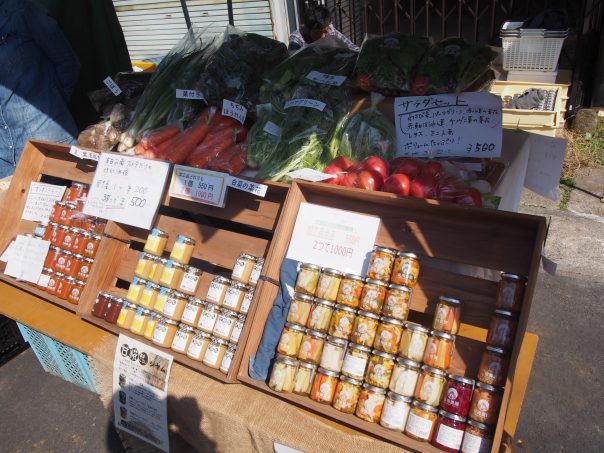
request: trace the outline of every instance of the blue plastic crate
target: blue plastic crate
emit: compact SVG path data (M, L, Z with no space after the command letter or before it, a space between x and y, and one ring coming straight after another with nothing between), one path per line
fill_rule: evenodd
M25 325L17 323L23 337L28 342L35 353L44 370L54 375L79 386L87 390L97 393L90 368L90 360L88 356Z

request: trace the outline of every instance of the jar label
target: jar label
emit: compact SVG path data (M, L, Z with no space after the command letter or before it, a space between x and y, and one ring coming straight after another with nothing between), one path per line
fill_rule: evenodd
M262 268L262 265L256 264L253 268L249 281L250 284L257 284L258 280L259 280Z
M228 374L232 361L234 355L234 351L227 351L224 356L220 367L220 371L226 374Z
M388 399L387 399L383 407L383 411L381 417L381 421L387 423L391 429L397 429L402 430L404 429L406 420L409 414L410 408L409 403L402 401L398 401L394 402Z
M153 332L152 340L153 342L163 344L165 340L168 330L166 326L162 324L157 324Z
M242 331L244 325L244 321L239 320L236 322L230 337L230 341L233 343L237 343L239 342Z
M233 266L232 277L240 279L243 275L243 273L245 269L245 261L241 259L237 259L234 268Z
M462 441L464 434L464 430L456 429L450 427L441 423L438 428L436 442L446 447L457 450L461 447Z
M198 324L198 328L210 332L212 331L215 324L218 316L217 312L213 311L208 311L204 310L201 316Z
M199 280L199 276L191 273L185 273L179 286L183 291L187 291L193 293L196 291Z
M406 431L422 439L428 440L430 436L434 422L433 420L429 420L419 416L413 413L410 413L406 427Z
M226 315L220 315L217 319L215 326L213 330L215 335L219 335L226 338L230 338L231 331L234 321L230 316Z
M187 322L193 324L195 323L197 315L201 307L200 306L188 303L188 305L187 303L183 312L181 320L184 322Z
M215 302L220 302L220 299L224 286L222 283L220 283L212 281L210 284L206 298L207 300Z
M83 278L87 278L89 273L89 266L86 264L82 264L78 273L78 276L81 280L83 276Z
M179 330L175 335L171 348L180 352L184 352L188 338L189 334L185 332Z
M189 346L187 353L187 355L195 358L199 359L204 343L208 339L193 338Z
M173 316L175 312L175 310L177 306L177 300L173 298L169 297L168 297L164 305L163 309L163 313L167 316Z
M249 291L251 292L246 292L242 304L240 308L240 312L245 314L248 313L254 296L254 291Z
M225 298L223 304L223 306L230 308L239 309L239 301L242 291L232 287L228 287Z
M217 363L220 351L220 346L216 344L211 344L206 351L203 361L209 365L217 365Z
M345 357L343 365L342 370L353 376L363 377L365 373L365 369L369 358L359 357L355 356L349 353Z
M490 439L485 438L466 432L463 439L463 445L462 450L466 453L487 453L491 451L492 443Z

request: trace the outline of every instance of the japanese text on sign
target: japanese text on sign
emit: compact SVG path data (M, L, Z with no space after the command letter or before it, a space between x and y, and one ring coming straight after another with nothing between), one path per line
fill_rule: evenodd
M328 74L313 70L307 74L306 78L313 81L324 84L335 86L341 86L345 82L346 78L345 76L341 76Z
M176 89L176 98L179 99L203 100L205 99L201 91L195 90L180 89Z
M83 150L77 147L72 145L70 148L69 154L73 155L81 159L93 160L97 162L100 158L100 153L95 151L93 151Z
M85 214L91 215L146 229L150 229L161 200L170 164L166 162L150 160L129 156L118 155L102 152L84 209Z
M247 192L261 197L265 197L268 187L267 185L256 183L243 179L227 175L228 183L231 188Z
M225 178L228 174L206 170L202 170L184 166L176 165L173 170L169 193L171 197L179 198L219 207L224 207L227 184Z
M122 91L114 80L109 76L103 80L103 82L115 96L119 96L122 92Z
M395 122L397 137L397 156L432 157L454 156L459 157L497 157L501 155L502 132L502 111L500 98L488 93L464 93L417 97L409 97L395 98Z
M24 210L21 219L26 220L44 222L48 221L53 209L55 202L61 200L65 191L66 187L36 182L31 182Z
M263 129L263 131L267 133L276 137L280 137L282 132L282 128L270 121L268 121Z
M284 104L284 108L286 109L294 107L298 107L313 108L322 111L326 108L326 104L320 101L311 99L295 99L288 101Z
M43 265L50 246L50 242L36 237L32 237L21 235L17 235L16 239L10 247L10 253L8 253L7 264L5 270L5 274L27 282L37 283L43 269Z
M226 99L223 99L222 115L232 117L238 121L242 124L244 123L247 115L247 109L242 105Z

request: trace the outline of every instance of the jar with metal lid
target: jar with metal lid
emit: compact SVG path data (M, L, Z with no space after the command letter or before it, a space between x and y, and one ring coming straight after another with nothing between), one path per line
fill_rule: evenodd
M105 313L105 319L108 323L115 324L120 315L122 306L126 303L123 299L116 297L112 297L108 304L107 310Z
M375 246L370 258L367 274L369 278L387 282L390 280L394 262L397 251L391 249Z
M162 313L165 306L167 300L173 291L168 288L162 287L161 287L158 295L155 301L154 310L159 313Z
M204 332L211 334L213 331L215 324L220 313L220 308L215 305L210 303L206 303L206 305L202 307L202 312L199 319L197 326L198 329Z
M195 240L193 238L180 234L179 234L173 246L170 254L169 259L184 265L188 264L192 256L195 244Z
M488 425L493 425L497 422L498 414L501 405L502 395L501 389L495 387L484 383L478 382L474 389L469 413L469 417L478 422Z
M67 300L69 294L71 290L72 286L75 281L75 278L66 276L64 274L58 279L55 294L57 297L63 300Z
M97 296L91 312L93 316L100 318L104 318L106 312L110 301L112 297L109 293L103 292L101 291Z
M514 338L517 326L517 317L511 312L506 310L496 309L491 319L486 340L486 344L505 349L511 349L514 342Z
M247 253L242 252L237 259L233 268L231 279L237 281L246 285L249 283L250 277L253 270L254 266L258 260L258 258L254 256Z
M154 260L152 267L150 271L149 280L156 284L160 284L160 279L167 264L168 260L164 258L156 257Z
M224 307L231 310L238 312L240 309L243 302L245 296L249 288L247 285L237 282L233 281L227 289L222 305Z
M287 317L287 322L295 324L302 326L306 326L310 313L313 301L313 297L300 293L294 293L290 306Z
M350 338L352 342L364 346L369 347L373 346L379 322L379 316L373 313L364 311L359 311L354 323L352 333Z
M86 244L90 240L91 233L85 231L77 228L72 228L73 232L73 239L70 250L77 254L83 254Z
M253 287L248 287L248 290L245 295L239 311L239 312L243 314L247 314L248 313L255 294L255 288Z
M389 391L384 402L383 408L380 420L380 425L392 430L403 431L405 427L409 413L410 412L412 399L406 396L401 395L391 391Z
M412 397L414 394L420 372L420 364L405 358L398 358L393 371L389 385L389 389L394 392L403 396Z
M341 375L354 379L363 380L366 372L367 365L369 361L371 349L361 345L350 343L345 355L341 371Z
M65 196L65 200L69 202L75 202L81 199L86 199L88 192L88 185L76 182L72 182L70 187L68 189Z
M229 344L223 358L219 369L222 373L227 374L229 372L232 362L237 346L232 344Z
M433 323L433 329L439 331L454 335L458 333L460 324L460 318L462 306L462 301L453 297L441 296L436 306L435 315Z
M84 238L84 246L83 250L82 255L89 258L94 259L98 250L100 243L101 239L101 235L95 234L91 234L90 237L86 236Z
M323 299L315 298L308 318L307 327L314 330L324 333L328 331L331 318L335 307L334 303Z
M320 368L318 368L316 373L310 393L310 398L320 403L329 404L333 401L338 381L338 373Z
M295 375L298 365L298 361L285 356L280 356L278 355L275 360L272 369L268 385L271 389L277 392L290 392L294 389Z
M131 332L137 335L143 335L146 329L147 325L150 315L151 311L147 309L141 308L143 307L138 307L135 314L130 327Z
M344 376L342 376L337 384L332 405L337 410L341 412L351 414L355 413L357 405L361 392L362 381L353 379Z
M176 289L184 274L185 266L179 263L172 260L168 260L164 268L159 280L159 284L165 287L172 289Z
M356 316L356 311L352 308L345 305L336 305L330 321L328 332L331 336L348 340L351 336L354 323Z
M406 435L416 440L424 442L428 442L432 440L438 416L438 408L428 405L416 400L412 404L407 421L404 432Z
M258 282L260 278L261 272L263 268L265 262L264 258L259 258L256 263L255 263L250 276L248 284L249 286L256 287Z
M167 298L164 306L162 312L163 316L164 316L171 320L180 321L181 318L188 300L186 295L175 291L172 291Z
M295 286L295 292L304 294L314 296L317 288L321 267L316 265L307 263L302 263L299 268Z
M206 301L210 302L216 305L221 306L223 303L227 290L231 284L230 280L224 277L219 276L215 276L209 286L206 297Z
M426 347L423 359L423 363L429 366L445 370L449 369L454 350L455 336L442 332L436 331L432 331Z
M469 411L474 385L475 381L468 377L450 374L444 390L443 396L440 404L441 408L451 413L462 417L466 417Z
M335 372L340 372L342 368L347 342L347 341L332 336L328 336L325 342L320 360L320 367Z
M493 439L493 428L468 418L461 448L461 453L487 453L491 451Z
M420 265L419 258L414 253L404 252L398 252L397 256L394 263L391 279L391 283L406 286L413 289L417 283L420 271Z
M202 363L210 368L219 369L225 354L228 348L228 342L224 340L216 338L213 338L205 353Z
M54 221L50 220L48 224L46 226L44 233L42 237L45 240L52 242L52 236L57 234L56 233L57 228L58 230L58 225L59 224ZM54 230L54 235L53 233Z
M523 276L506 272L501 273L501 278L498 284L496 303L495 308L507 310L514 312L520 312L523 300L527 279Z
M422 362L428 339L428 335L431 330L418 324L406 323L401 339L401 342L399 348L399 354L403 357L407 358L416 362Z
M429 366L422 365L420 374L414 395L415 399L431 406L439 406L446 382L446 372Z
M228 341L229 340L235 324L237 320L237 313L233 311L223 308L220 313L215 324L213 331L213 335L218 338Z
M202 310L203 309L201 300L193 297L189 297L181 318L181 322L192 327L196 327L198 323Z
M54 246L50 246L49 250L46 256L43 267L46 268L54 268L56 261L58 257L61 252L61 248Z
M73 242L78 230L72 227L67 230L63 236L63 240L59 246L65 250L71 250L71 249Z
M72 253L66 257L64 272L67 276L73 277L75 278L83 261L83 256Z
M175 335L170 347L173 351L185 354L187 351L193 338L195 331L196 330L192 327L181 323L178 330Z
M378 280L372 279L366 279L359 304L359 310L371 312L376 314L380 314L385 299L387 284Z
M323 352L323 347L325 343L326 334L316 331L308 329L302 338L297 356L298 359L309 363L318 364Z
M303 328L294 324L286 323L284 328L282 331L279 342L277 346L277 352L284 355L292 357L297 357L303 337L306 329Z
M68 231L69 227L62 225L58 225L56 230L53 230L50 242L51 242L51 245L57 246L61 246L64 236Z
M77 305L84 290L85 283L78 280L74 279L72 283L66 300L72 304Z
M383 407L386 396L386 390L372 385L366 382L363 387L360 393L356 410L355 415L362 419L372 423L378 423L381 417Z
M299 362L299 365L297 369L295 374L294 383L292 391L297 394L303 395L307 395L310 393L317 366L313 364L304 362Z
M149 339L147 340L152 340L155 327L158 321L162 318L159 314L152 311L151 311L143 334L144 338Z
M374 349L370 358L368 367L365 378L365 382L374 386L384 389L388 387L394 367L394 363L396 358L394 355L388 354Z
M211 341L211 335L207 333L199 331L195 331L194 335L191 341L187 350L186 355L190 358L197 361L202 361L208 347Z
M482 355L477 378L481 382L498 387L501 387L505 385L509 363L509 355L501 348L488 345Z
M390 354L396 354L398 350L402 335L404 323L394 318L382 317L380 324L378 326L374 343L374 348L380 351Z
M319 279L316 291L316 297L333 302L337 299L338 292L342 278L342 273L334 269L324 268L319 276Z
M339 304L347 306L355 309L358 307L364 286L364 279L360 276L352 274L344 274L344 275L339 288L336 301Z
M155 304L160 291L161 287L151 282L147 282L144 289L142 290L141 295L139 299L138 304L143 307L152 310L155 306Z
M396 319L400 321L405 321L408 317L411 295L411 290L405 286L390 284L386 292L384 302L382 309L382 314L385 316Z
M161 256L165 248L167 241L168 237L167 233L157 228L153 228L148 236L144 246L144 251L153 255Z
M47 287L52 275L55 274L53 270L49 268L43 267L43 269L36 285L40 290L45 291L46 291Z
M127 294L125 298L128 301L132 303L138 303L141 295L142 290L146 285L147 282L137 277L133 277L133 279L129 286Z
M61 216L61 212L66 206L66 202L62 201L56 201L53 206L52 212L51 213L49 217L49 223L58 223Z
M190 266L186 266L184 272L180 281L177 286L177 290L181 292L190 296L194 296L198 288L202 272L200 269Z
M58 222L60 224L68 227L72 226L73 218L74 215L77 211L77 206L72 203L65 203L61 208L59 215Z
M238 314L236 323L235 324L232 331L231 336L229 340L232 343L237 344L239 341L241 337L242 331L245 324L246 316L245 314Z
M132 324L137 308L136 304L130 303L125 303L122 307L120 314L117 320L117 325L122 328L129 330Z
M47 285L45 289L46 292L51 295L56 295L57 285L58 287L59 282L61 279L63 274L53 271L53 272L49 274L49 277Z
M85 282L87 281L90 274L91 268L93 264L93 260L89 258L84 257L80 266L77 273L76 278L80 280Z
M460 450L466 426L466 418L453 414L441 409L439 412L439 416L436 425L432 442L432 445L444 451L452 453L456 453Z
M67 262L67 257L71 255L71 252L67 251L61 249L58 253L57 259L56 260L52 269L57 272L63 273L65 268L66 260Z

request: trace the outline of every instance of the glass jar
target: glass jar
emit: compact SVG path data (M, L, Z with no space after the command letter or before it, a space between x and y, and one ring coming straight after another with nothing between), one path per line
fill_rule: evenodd
M441 408L451 413L462 417L466 417L469 411L475 380L467 377L451 374L445 386L443 397L440 404Z
M334 303L323 299L316 298L310 312L307 324L308 328L324 333L328 331L331 318L335 307Z
M209 286L206 297L206 301L210 302L216 305L221 306L223 303L227 290L231 283L229 279L219 276L215 276Z
M207 366L214 369L219 369L225 354L228 348L228 342L224 340L216 338L213 338L210 343L203 358L202 363Z
M479 381L497 387L503 387L505 384L509 362L508 354L502 349L494 346L487 346L484 352L483 352L477 377Z
M432 442L433 445L444 451L452 453L456 453L460 450L466 426L466 418L453 414L441 409L439 412L439 416L436 425Z
M322 299L332 302L336 301L340 284L342 280L342 273L334 269L324 268L320 274L316 292L316 297Z
M294 387L296 370L298 366L298 361L287 357L278 355L273 365L268 385L271 389L277 392L291 392Z
M165 287L172 289L176 289L184 274L185 266L177 262L170 260L168 260L164 268L159 280L159 284Z
M219 369L223 373L227 375L231 367L232 362L237 346L232 344L228 344L227 350L223 358Z
M93 316L100 318L104 318L106 312L110 301L112 297L109 293L103 292L99 292L96 299L91 312Z
M179 234L173 246L170 254L169 259L184 265L188 264L192 256L195 244L195 240L193 238L180 234Z
M320 367L335 372L340 372L342 368L347 343L348 342L339 338L328 336L324 345L322 354L320 358Z
M152 310L155 306L156 301L160 291L160 286L155 284L151 282L147 282L144 289L142 290L141 295L138 302L139 305L150 310Z
M303 395L307 395L310 393L317 366L310 363L303 362L299 362L299 365L297 369L294 380L293 393Z
M244 284L237 282L231 282L231 283L226 292L222 305L224 307L237 312L239 311L242 304L245 296L248 290L248 286Z
M59 215L58 223L65 226L72 226L73 218L74 214L77 212L77 208L75 204L71 203L65 203L61 208Z
M153 228L148 236L144 246L144 251L152 255L161 256L164 251L167 242L168 234L165 232L157 228Z
M441 296L436 306L435 315L433 323L433 329L439 331L454 335L458 333L460 324L460 318L462 306L462 301L453 297Z
M295 285L295 292L296 292L312 296L314 296L317 288L319 278L320 270L321 270L320 266L314 265L314 264L302 263L299 268L297 277Z
M75 202L81 199L86 199L88 192L88 185L75 182L72 182L70 187L67 192L65 200L69 202Z
M255 294L255 288L253 287L248 287L248 290L245 295L239 311L239 312L243 314L247 314L248 313Z
M344 275L339 288L336 300L338 304L347 306L355 309L358 307L364 286L364 279L360 276L352 274L344 274Z
M76 276L77 279L85 282L87 281L94 261L92 259L84 257L81 263Z
M210 303L206 303L206 305L202 307L202 312L199 319L197 327L200 330L206 333L211 334L213 331L216 322L220 312L220 308L215 305Z
M127 303L123 305L117 320L117 326L127 330L131 328L132 323L137 310L136 304L131 303Z
M71 255L71 252L65 251L61 249L58 253L57 258L55 261L54 266L52 269L57 272L63 273L65 268L65 264L69 255Z
M343 305L336 305L330 321L328 332L331 336L348 340L352 334L352 330L356 316L356 312L353 308Z
M351 341L362 346L371 347L374 341L379 323L379 316L373 313L364 311L359 311L354 323L351 337Z
M513 346L515 333L517 326L517 319L512 312L506 310L496 309L491 319L487 335L486 343L489 345L505 349L509 349Z
M415 399L431 406L439 406L446 382L446 372L429 366L422 365L420 374L414 395Z
M69 227L61 225L58 225L56 231L53 231L53 235L51 238L51 245L57 246L60 247L63 241L64 235L68 233Z
M52 212L51 213L49 217L49 224L54 223L58 223L59 220L61 215L61 211L65 208L66 204L66 202L62 201L56 201L53 206Z
M193 297L189 297L181 318L181 322L192 327L196 327L198 323L202 310L203 309L201 300Z
M433 437L435 427L438 416L438 409L429 405L423 403L419 401L413 401L412 406L407 421L404 432L406 435L416 440L424 442L429 442Z
M195 331L193 327L188 326L181 323L178 330L175 335L170 347L173 351L185 354L187 351L193 338Z
M351 414L355 413L357 405L361 392L362 381L353 379L346 377L341 377L337 384L332 405L337 410L341 412Z
M231 279L246 285L249 283L250 277L258 258L252 255L242 252L237 259L233 268Z
M350 343L345 355L341 371L342 375L354 379L363 380L366 372L367 365L369 361L371 349L361 345Z
M152 311L151 311L143 334L144 338L145 338L151 341L153 337L153 333L156 325L158 321L162 318L159 314Z
M511 273L502 272L500 282L499 280L496 301L496 308L516 312L520 312L523 300L527 279L523 276Z
M68 276L72 277L76 277L79 270L83 261L83 256L71 253L73 254L68 255L65 262L65 266L64 273Z
M461 449L461 453L487 453L491 451L493 439L493 429L488 426L470 419L468 419Z
M195 331L194 335L191 341L187 350L186 355L190 358L197 361L202 361L208 347L211 341L211 335L207 333L199 331Z
M385 316L396 319L400 321L405 321L408 317L411 295L411 290L405 286L390 284L386 292L384 302L382 309L382 314Z
M261 275L261 272L263 268L265 262L264 258L259 258L257 262L255 264L252 270L252 272L249 279L248 285L254 287L256 287Z
M394 318L382 317L380 324L378 326L374 343L374 348L380 351L390 354L396 354L398 350L402 335L404 323Z
M298 359L309 363L318 364L321 358L325 341L326 334L316 331L308 329L302 338L297 356Z
M479 382L478 382L473 392L472 400L469 413L469 417L478 422L488 425L494 425L497 421L499 409L501 404L502 396L501 390L493 386Z
M395 356L375 350L373 350L369 363L365 378L365 382L376 387L384 389L388 387L394 367Z
M155 301L154 310L159 313L162 313L168 298L172 293L173 291L167 288L161 287L158 295Z
M51 277L54 273L54 271L53 270L49 268L43 267L43 269L39 279L36 285L40 290L45 291L46 291L48 283Z
M378 423L381 417L383 407L387 391L382 388L376 387L367 383L364 383L359 397L355 415L362 419L372 423Z
M63 274L54 271L50 273L47 285L45 289L46 292L51 295L56 295L57 287L61 279Z
M85 283L75 279L72 283L70 290L66 300L72 304L77 305L84 290Z
M359 310L371 312L376 314L380 314L385 299L387 284L378 280L372 279L366 279L359 304Z
M423 359L423 363L429 366L445 370L449 368L453 354L454 348L455 337L449 334L437 331L432 331L426 347Z
M143 335L146 329L147 324L150 316L151 311L147 309L141 308L143 307L138 307L135 314L130 327L131 332L137 335Z
M178 291L190 296L194 296L198 288L202 272L200 269L190 266L186 266L182 278L178 284L177 289Z
M370 258L367 274L369 278L386 282L390 280L395 257L397 252L391 249L375 246Z
M411 398L389 391L387 394L384 404L380 420L380 424L386 428L402 432L404 430L411 407Z
M164 306L162 312L163 316L175 321L180 321L181 318L188 300L186 295L175 291L172 291L167 298Z
M286 323L281 335L277 348L277 352L285 356L296 357L300 349L301 342L305 332L304 328L294 324Z
M85 250L86 244L90 241L91 233L82 230L77 228L72 228L74 235L73 241L71 245L71 251L77 254L83 254Z
M59 246L65 250L71 250L72 246L73 243L78 230L72 227L67 230L63 236L63 240Z
M91 234L90 237L84 237L84 247L82 255L89 258L94 259L98 250L100 244L101 236L97 234Z
M142 290L146 285L147 282L137 277L133 277L133 279L129 286L127 294L125 298L128 301L132 303L138 303L141 295Z
M52 239L53 236L56 236L56 232L58 228L58 224L54 221L50 220L45 229L42 239L48 241L53 242Z
M412 397L414 394L420 372L420 364L405 358L398 358L393 371L389 386L390 390L398 394L408 397Z
M418 324L406 323L402 336L398 354L415 362L422 362L428 339L428 335L431 330Z
M318 367L310 393L310 398L320 403L327 404L331 404L334 398L336 389L338 382L338 373L332 372Z
M287 318L287 322L295 324L302 326L306 326L309 316L312 305L313 299L312 297L301 293L294 293L294 294L288 313Z
M46 256L43 267L48 268L54 268L56 261L58 257L61 252L61 248L54 246L50 246L49 250Z
M105 313L105 320L109 323L116 324L118 318L121 312L121 309L125 302L123 299L116 297L112 297L108 304L107 309Z
M216 321L213 331L213 335L218 338L228 341L229 340L235 324L237 320L237 313L233 311L223 308L220 313Z
M398 252L397 256L394 263L392 276L391 279L391 283L406 286L413 289L417 283L420 270L420 263L418 257L414 253L404 252Z
M69 277L63 274L59 279L57 283L55 295L59 298L63 300L67 300L68 296L70 293L75 280L73 277Z
M153 262L149 277L149 280L156 284L160 284L160 279L167 264L168 260L164 258L156 257Z
M168 349L171 345L178 329L178 322L163 317L159 320L158 320L153 331L152 342L157 345Z

